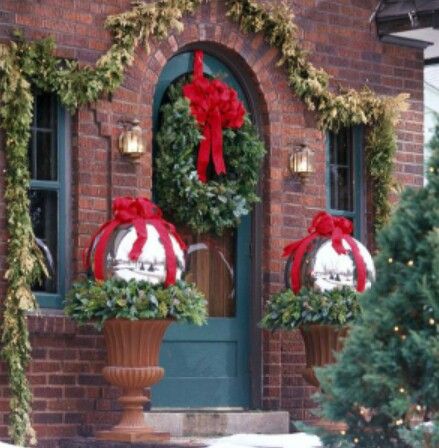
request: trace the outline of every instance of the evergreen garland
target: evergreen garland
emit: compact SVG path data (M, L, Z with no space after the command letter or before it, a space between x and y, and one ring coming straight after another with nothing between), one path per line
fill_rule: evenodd
M5 133L5 140L7 169L5 175L5 196L7 215L7 230L9 235L7 261L8 268L5 275L8 285L4 304L1 340L2 344L1 352L8 364L11 393L10 434L15 443L23 445L28 437L31 443L35 443L35 435L30 422L30 411L31 395L26 374L26 368L30 359L30 346L25 312L36 308L36 301L29 287L46 272L41 254L36 244L29 213L29 201L28 194L30 178L28 168L28 142L32 117L33 99L29 82L21 75L15 47L0 46L0 96L3 106L0 110L1 123Z
M29 417L31 395L25 373L30 357L30 351L25 312L34 309L36 305L30 286L45 273L41 254L36 245L29 214L27 149L30 136L29 129L32 117L31 82L44 91L55 92L67 108L73 111L82 105L96 100L104 94L114 91L122 82L125 68L133 62L135 51L139 44L147 45L149 37L165 38L172 29L179 31L184 27L181 21L183 14L193 12L203 0L158 0L153 3L136 2L130 11L106 18L106 27L113 36L112 47L92 66L81 66L78 62L54 57L54 42L50 39L28 42L21 38L8 46L0 45L0 79L1 125L6 134L5 147L7 165L5 194L7 223L9 234L6 278L9 284L5 300L2 331L3 355L7 363L12 395L11 404L10 435L14 442L22 445L35 440ZM253 0L227 0L228 15L241 26L244 31L263 32L269 44L279 49L281 56L280 63L285 65L291 87L311 110L315 110L322 129L336 130L343 126L362 124L374 126L388 119L387 131L393 135L397 115L404 107L406 96L400 95L394 99L380 98L368 89L359 91L352 90L336 95L329 90L329 76L322 70L316 69L308 60L297 39L293 15L287 7L271 5ZM382 223L388 218L387 195L390 177L372 176L375 190L384 200L377 204L376 215ZM387 154L386 162L391 166L390 140L383 137L384 131L382 127L375 132L375 140L369 140L369 149L377 141L381 141L383 153ZM376 156L369 165L376 167Z
M374 219L374 227L377 232L386 224L390 215L391 207L389 201L389 196L393 181L393 176L392 174L394 157L397 149L397 144L395 132L394 119L389 112L383 116L381 120L369 130L367 139L365 156L366 164L366 171L374 185L372 189L372 202L375 208Z

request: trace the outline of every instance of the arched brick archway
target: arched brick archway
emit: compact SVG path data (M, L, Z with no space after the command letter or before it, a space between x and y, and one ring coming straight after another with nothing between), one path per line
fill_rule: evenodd
M221 35L217 36L217 40L203 36L202 25L195 28L199 32L194 39L192 28L187 27L187 32L179 36L178 48L164 57L165 50L162 44L152 55L154 67L158 66L158 70L154 71L154 75L159 75L169 60L178 53L197 48L204 49L224 62L237 74L252 104L255 118L267 148L267 155L263 171L264 175L261 184L261 191L264 195L264 200L255 211L256 218L254 221L258 227L263 223L265 213L270 214L271 188L270 183L273 151L278 153L280 149L276 144L276 137L279 142L282 135L276 135L276 129L270 117L281 116L282 112L278 101L269 101L270 93L274 96L276 87L271 78L262 76L266 67L262 64L257 65L257 73L251 65L257 62L251 59L252 52L246 54L240 46L244 40L240 32L230 25L230 30L225 29ZM254 407L261 407L267 390L263 390L263 378L262 366L264 362L262 351L262 338L257 326L260 316L261 292L263 287L262 278L262 269L270 268L266 266L262 267L260 263L253 266L253 278L261 279L258 284L254 282L252 315L251 320L252 341L250 345L252 369L253 373L251 380L252 390L252 403ZM253 232L253 245L260 248L255 260L267 259L264 256L264 247L270 247L271 241L264 241L264 234L260 232ZM238 33L234 37L234 44L232 47L228 39L221 39L233 33ZM156 85L153 91L149 85L147 97L153 97ZM265 236L266 240L270 240L270 236ZM159 64L155 64L155 59Z
M142 49L138 49L134 64L127 71L124 83L112 96L109 101L98 101L91 113L102 142L102 156L111 143L111 151L107 151L106 172L109 184L100 188L110 192L109 197L129 194L150 195L152 187L152 106L155 88L162 69L173 56L186 49L198 47L207 48L232 66L239 74L255 103L256 119L267 148L267 154L262 175L261 189L262 205L256 209L256 234L261 237L253 241L261 262L254 267L254 278L258 279L254 286L258 302L254 308L252 318L253 337L254 343L252 348L253 372L252 397L254 406L271 409L303 407L303 383L293 365L287 373L284 366L297 364L297 360L281 359L281 348L294 345L294 357L303 357L301 341L297 335L261 334L257 327L261 312L263 298L283 287L283 272L284 264L281 258L282 249L286 242L300 236L315 208L325 208L324 179L320 177L305 187L288 174L288 160L294 146L305 141L317 150L317 171L323 171L324 159L322 133L316 129L312 115L305 111L303 103L291 92L284 69L276 66L278 52L266 44L260 34L244 35L238 26L227 19L222 2L213 1L202 6L195 15L184 19L185 29L181 34L172 34L164 41L152 43L149 55ZM134 117L139 118L145 133L147 153L136 167L119 156L117 145L117 138L121 130L121 120ZM285 377L290 383L290 393L287 397L281 393ZM296 391L302 400L300 406L291 395ZM78 135L78 149L81 154L81 140L85 135ZM110 204L108 200L106 214L110 213Z
M304 193L302 185L292 180L287 172L288 160L293 146L304 141L320 149L318 163L324 164L323 147L321 133L315 129L313 117L306 113L302 102L291 93L284 69L276 67L278 53L263 42L261 35L246 36L213 5L202 7L195 17L187 19L185 31L176 36L171 36L164 42L156 45L147 60L148 69L144 79L157 81L152 84L145 84L144 98L152 98L159 75L169 59L186 49L205 48L226 62L240 74L245 86L252 91L250 96L255 102L256 118L267 147L267 154L261 187L263 198L263 208L258 206L256 211L259 240L252 243L258 247L260 258L260 265L254 267L254 277L260 279L259 285L255 285L255 308L252 315L253 341L252 353L253 369L252 399L254 405L272 409L287 408L295 405L289 397L282 397L282 359L273 355L276 345L296 343L296 353L301 351L301 340L296 336L285 335L282 342L278 335L262 334L256 329L261 310L262 298L282 287L283 262L280 257L284 243L292 238L300 236L301 229L305 226L306 206L324 207L324 180L320 179L321 185L315 189L307 199L302 202ZM293 373L299 396L303 396L302 379ZM322 194L319 199L316 190ZM217 25L212 26L212 19Z

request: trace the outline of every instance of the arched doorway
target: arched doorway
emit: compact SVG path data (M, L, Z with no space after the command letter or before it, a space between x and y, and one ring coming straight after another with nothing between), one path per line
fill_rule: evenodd
M249 337L250 304L253 289L251 285L252 269L251 251L252 231L252 219L249 215L242 222L238 229L229 232L220 237L209 235L198 236L186 234L186 240L190 243L189 254L190 268L188 274L188 279L195 282L205 293L209 303L209 320L207 326L200 328L184 325L173 325L168 331L161 350L161 365L167 370L164 380L152 389L152 407L157 408L188 408L225 407L246 408L250 407L250 371L249 354L250 350ZM193 52L187 51L174 56L164 68L158 82L154 98L154 130L157 131L160 121L160 109L166 100L166 94L168 87L193 71ZM207 76L219 77L236 89L242 101L250 112L249 102L242 87L230 68L215 56L205 52L204 63L204 71Z

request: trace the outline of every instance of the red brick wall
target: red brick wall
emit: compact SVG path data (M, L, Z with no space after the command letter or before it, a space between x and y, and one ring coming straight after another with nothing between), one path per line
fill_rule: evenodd
M77 328L70 319L58 315L58 317L29 317L29 326L32 333L33 361L30 370L30 377L35 398L33 406L34 410L33 419L39 438L56 439L78 435L91 436L97 425L116 423L118 418L118 405L114 398L118 396L117 388L108 387L101 374L105 361L105 350L102 336L89 327Z
M285 243L302 235L315 211L325 207L324 165L325 161L323 136L315 127L315 119L289 89L284 69L276 67L277 53L265 44L261 35L245 35L225 17L224 1L215 0L199 9L196 15L185 19L185 31L153 45L149 56L139 48L134 65L129 69L123 86L113 95L79 111L73 119L72 143L73 278L81 271L81 253L90 235L110 214L111 198L117 195L149 194L151 188L152 100L156 83L162 69L170 57L188 44L204 40L219 49L233 53L254 87L268 151L264 183L263 297L282 289L284 263L279 256ZM399 142L395 173L399 181L405 185L422 185L422 80L422 52L381 44L367 22L376 0L295 0L291 3L295 11L303 44L309 50L314 63L325 68L334 78L332 85L359 87L366 84L381 94L395 94L403 91L411 93L410 111L405 113L398 133ZM46 316L30 318L34 359L30 371L34 394L34 421L41 440L91 434L96 428L115 419L114 390L105 385L100 375L104 357L101 337L89 329L78 330L67 318ZM86 0L3 0L0 4L0 40L7 41L13 28L20 27L29 39L52 35L59 44L58 54L92 64L109 46L111 40L103 28L104 19L109 14L127 10L130 0L103 0L97 3ZM303 345L298 333L264 333L262 342L263 370L262 406L266 409L288 409L293 420L310 418L312 388L306 387L299 373L304 361ZM120 157L116 141L121 131L120 119L140 117L148 150L137 167ZM317 153L317 174L304 186L290 175L287 169L291 146L307 140ZM0 437L6 437L7 409L7 379L3 368L0 372ZM2 176L0 176L0 271L4 273L5 232ZM0 170L4 169L3 152L0 152Z

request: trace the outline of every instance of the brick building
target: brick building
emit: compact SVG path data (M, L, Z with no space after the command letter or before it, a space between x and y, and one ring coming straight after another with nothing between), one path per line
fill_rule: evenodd
M30 153L32 210L36 234L52 252L54 276L38 291L41 315L28 317L34 356L29 372L34 394L33 421L42 446L55 446L60 438L92 435L95 430L118 421L117 391L106 384L100 373L106 359L102 337L89 327L79 328L61 313L62 298L72 281L82 272L82 253L92 233L111 216L111 200L117 196L151 196L153 187L153 142L162 92L179 75L190 71L191 55L195 49L204 49L209 70L225 73L239 86L268 150L261 172L260 192L263 199L236 234L225 241L238 284L229 286L236 308L216 311L211 324L193 336L188 328L171 328L162 356L170 377L152 393L152 407L230 407L289 411L292 421L310 419L312 388L306 385L299 372L304 363L303 345L299 333L268 333L257 329L264 299L283 288L284 268L281 252L286 243L302 236L315 212L324 209L345 213L354 220L357 237L371 246L372 208L368 193L370 186L363 162L365 128L343 129L336 138L317 130L315 117L290 90L284 68L276 66L278 52L267 45L260 34L244 34L226 17L224 0L213 0L185 19L185 30L152 45L150 54L139 48L133 66L128 69L123 85L113 94L69 116L53 97L38 92ZM300 38L313 63L331 73L333 85L358 88L366 84L379 94L392 95L407 91L411 96L409 111L405 112L399 128L395 174L401 185L418 187L423 183L423 52L418 49L381 43L369 22L376 0L294 0L290 2L300 29ZM91 64L110 47L110 37L103 27L106 16L129 9L130 0L18 0L0 0L0 41L9 41L13 29L20 28L29 39L53 36L58 44L57 55ZM119 154L118 139L125 121L139 118L148 152L136 165ZM288 169L292 149L305 142L316 152L316 172L305 184L293 176ZM0 366L0 438L7 438L8 382L4 368ZM6 239L2 181L0 177L0 272L5 270ZM175 347L184 344L186 352L200 354L187 359L176 359ZM199 379L201 397L181 377ZM333 153L346 154L344 161L328 163ZM216 392L218 367L226 381ZM4 152L0 151L0 170L5 167ZM339 182L332 182L331 170L337 174ZM218 336L227 327L232 335Z

